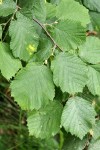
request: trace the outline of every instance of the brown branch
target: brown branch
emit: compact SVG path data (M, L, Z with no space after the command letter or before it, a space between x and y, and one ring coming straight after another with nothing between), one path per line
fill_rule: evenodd
M95 31L87 31L86 34L86 36L97 36L99 34Z
M34 21L45 31L47 35L51 40L56 47L57 47L62 51L63 51L55 41L50 34L46 29L44 25L40 23L37 19L33 18Z

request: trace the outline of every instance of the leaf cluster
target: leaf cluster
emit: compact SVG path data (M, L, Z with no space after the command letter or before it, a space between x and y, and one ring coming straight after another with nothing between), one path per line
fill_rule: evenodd
M27 112L27 124L30 135L34 135L36 138L47 139L60 133L63 137L63 143L60 147L60 149L77 150L83 150L86 146L90 150L99 150L100 148L100 107L100 18L100 4L99 0L48 0L50 1L42 0L29 0L31 1L23 0L14 1L12 0L1 0L0 3L0 54L0 69L3 76L9 81L10 85L11 95L20 107Z

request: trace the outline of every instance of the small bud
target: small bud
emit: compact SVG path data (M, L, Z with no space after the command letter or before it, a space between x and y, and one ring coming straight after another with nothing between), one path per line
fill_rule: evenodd
M94 133L92 129L91 128L89 132L92 137Z
M97 105L96 104L95 100L93 100L92 105L93 106Z

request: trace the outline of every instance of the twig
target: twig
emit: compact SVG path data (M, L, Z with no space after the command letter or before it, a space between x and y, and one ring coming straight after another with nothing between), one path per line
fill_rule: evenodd
M10 98L5 94L0 91L0 94L10 102L11 104L12 105L18 108L20 107Z
M95 31L88 31L87 33L86 31L86 36L97 36L99 34Z
M18 10L19 8L17 5L16 8L13 14L8 20L5 24L2 32L4 32L5 29L7 25L14 17L14 16ZM4 41L7 35L8 31L7 31L3 39L0 40L3 41Z
M41 28L45 31L47 35L51 40L55 46L56 47L57 47L62 51L63 51L55 41L46 29L44 25L40 23L37 19L33 18L34 21L40 26L41 26Z

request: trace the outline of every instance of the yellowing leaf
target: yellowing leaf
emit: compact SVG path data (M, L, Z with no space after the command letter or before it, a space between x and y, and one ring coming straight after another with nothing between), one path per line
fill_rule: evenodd
M93 106L97 105L96 104L95 100L93 100L92 105Z
M0 0L0 6L2 4L2 0Z
M91 128L89 132L92 137L94 133L92 129Z
M34 51L35 53L36 49L35 45L33 45L29 44L27 48L27 50L29 53L29 55L32 55L33 53Z
M17 20L12 21L10 25L9 32L9 33L11 37L10 47L12 50L14 57L19 58L25 61L28 61L30 57L30 56L35 50L28 45L32 45L36 50L38 43L38 34L36 32L34 27L33 26L33 22L31 21L26 17L19 13L17 13Z

